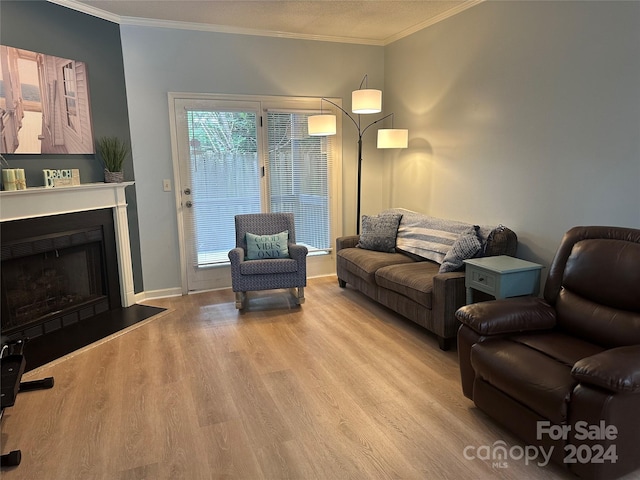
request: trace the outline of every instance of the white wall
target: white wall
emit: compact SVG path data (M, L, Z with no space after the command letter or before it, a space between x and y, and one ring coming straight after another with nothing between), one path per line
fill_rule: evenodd
M235 94L343 97L345 109L350 109L350 94L359 84L364 74L368 72L370 88L383 88L383 47L349 45L334 43L262 37L123 25L121 31L138 205L144 288L146 292L161 293L181 289L177 224L174 193L162 192L162 179L173 177L167 92L185 92ZM344 122L343 151L343 213L345 233L355 232L356 135L354 127ZM365 151L380 156L369 141ZM376 195L373 210L381 209L381 199Z
M495 2L489 1L387 46L385 50L385 89L387 104L395 113L395 125L410 128L410 149L387 153L386 164L391 181L385 194L390 206L399 206L441 217L485 224L504 223L519 234L519 256L548 265L564 232L574 225L602 224L640 228L640 2Z

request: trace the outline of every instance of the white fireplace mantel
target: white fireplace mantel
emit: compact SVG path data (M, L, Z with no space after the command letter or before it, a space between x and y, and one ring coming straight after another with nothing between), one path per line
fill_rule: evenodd
M8 191L0 191L0 222L5 222L17 220L108 208L113 209L115 231L122 307L128 307L135 303L135 298L131 257L125 188L135 182L123 182L121 183L94 183L75 186L52 188L37 187L24 190Z

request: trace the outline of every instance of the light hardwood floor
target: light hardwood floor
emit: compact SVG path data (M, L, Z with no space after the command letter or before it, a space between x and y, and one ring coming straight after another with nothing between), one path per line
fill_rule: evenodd
M474 407L461 393L456 351L439 351L435 337L374 303L352 289L339 289L335 276L309 280L306 303L299 309L286 292L251 293L246 313L236 312L232 291L218 291L148 302L168 311L123 334L29 373L25 379L54 375L54 389L20 394L14 407L6 410L2 428L2 452L20 448L23 454L22 465L1 473L3 480L244 479L570 479L557 467L540 468L523 460L509 460L507 468L493 468L490 461L464 459L465 446L489 446L502 439L510 446L521 444Z

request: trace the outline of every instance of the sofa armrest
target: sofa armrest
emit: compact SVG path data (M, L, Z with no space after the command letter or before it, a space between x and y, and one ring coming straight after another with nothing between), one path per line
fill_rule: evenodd
M465 303L465 272L448 272L446 273L439 273L433 276L432 313L435 320L433 323L433 331L440 337L447 339L456 337L459 324L455 316L457 309Z
M336 251L346 248L353 248L358 244L359 240L359 235L353 235L349 236L338 237L336 240Z
M613 392L628 393L640 393L640 345L629 346L614 348L580 360L572 368L572 376L581 382L597 386Z
M465 279L465 271L461 272L453 272L439 273L433 276L433 287L434 297L444 298L448 295L455 291L459 291L463 293L463 298L464 300L465 286L464 287ZM455 310L459 309L459 305L452 313L455 314Z
M458 320L479 334L486 336L520 332L550 329L554 327L556 323L555 310L542 299L537 297L517 297L513 298L476 303L462 307L455 313Z

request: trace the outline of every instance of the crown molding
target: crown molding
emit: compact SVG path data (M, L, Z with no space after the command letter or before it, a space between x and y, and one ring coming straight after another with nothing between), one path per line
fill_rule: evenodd
M396 34L386 38L382 43L383 47L410 35L458 14L470 8L486 1L487 0L468 0L463 3L440 14L405 30Z
M383 40L335 36L315 35L236 27L198 23L151 19L116 15L101 9L73 0L46 0L49 2L55 4L121 25L126 25L199 31L234 34L318 41L376 46L385 46L464 11L487 0L468 0L458 6L396 34L388 37Z
M121 17L119 23L122 25L128 25L176 29L246 35L294 39L342 43L360 44L378 46L383 46L384 42L380 40L366 39L349 37L327 36L265 30L197 23L191 23L187 22L146 19L135 17Z
M120 16L111 13L73 0L46 0L50 3L56 4L73 10L116 23L120 23Z

